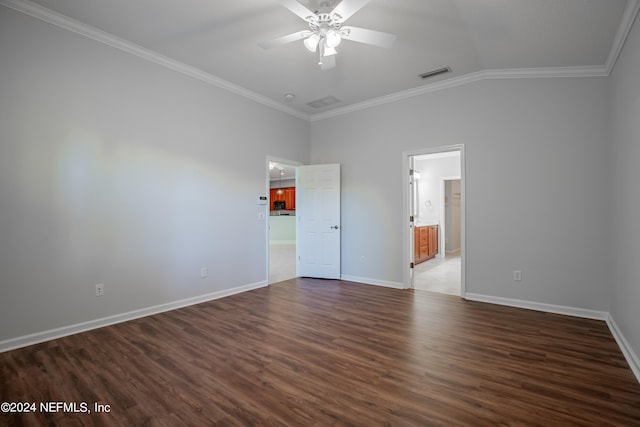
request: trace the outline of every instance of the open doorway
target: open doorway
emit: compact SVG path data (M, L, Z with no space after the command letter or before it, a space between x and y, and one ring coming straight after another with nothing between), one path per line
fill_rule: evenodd
M406 252L410 267L405 283L416 289L455 295L464 296L464 203L464 193L463 146L455 146L405 154L406 173L409 177L407 188L407 224L408 236L405 240L408 247Z
M268 187L269 191L268 230L268 284L275 283L296 277L296 168L296 162L273 158L268 158Z

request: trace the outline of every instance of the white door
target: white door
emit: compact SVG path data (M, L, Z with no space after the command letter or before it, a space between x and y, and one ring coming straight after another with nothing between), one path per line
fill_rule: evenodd
M296 168L296 216L298 221L296 235L297 276L331 279L339 279L341 254L340 248L341 236L340 207L340 164L335 164L300 166Z

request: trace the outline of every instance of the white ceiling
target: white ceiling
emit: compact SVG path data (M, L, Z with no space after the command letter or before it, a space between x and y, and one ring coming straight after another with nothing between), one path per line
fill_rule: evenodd
M287 180L295 179L296 171L296 166L275 162L270 162L274 167L270 169L269 173L270 181L274 181Z
M63 26L78 24L46 11L41 6L107 33L98 36L109 38L110 34L134 44L133 51L141 47L147 56L157 53L211 76L210 81L293 114L310 119L355 107L475 76L564 75L607 75L638 9L638 0L495 0L373 0L349 19L347 24L397 34L397 39L392 49L384 49L345 40L338 48L336 68L324 71L318 67L316 54L307 51L301 41L264 51L257 43L307 28L305 22L274 0L34 0L32 4L21 0L0 0L0 2ZM426 80L417 77L421 73L445 66L451 67L452 73ZM315 109L305 104L330 96L341 101L329 107ZM318 7L320 0L298 0L312 10ZM288 103L284 100L285 93L295 94L295 101Z

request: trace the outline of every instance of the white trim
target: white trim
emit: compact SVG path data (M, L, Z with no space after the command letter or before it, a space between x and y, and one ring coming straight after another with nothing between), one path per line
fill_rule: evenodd
M363 284L370 285L385 287L397 289L405 289L406 287L402 283L396 282L386 281L375 279L346 275L341 275L341 280L359 283Z
M606 321L613 336L621 350L625 358L636 378L639 383L640 381L640 359L636 353L633 350L631 346L623 335L610 313L607 313Z
M172 302L141 309L106 317L85 322L53 329L6 340L0 341L0 352L3 352L44 342L55 339L123 322L181 308L209 301L268 286L267 282L264 281L194 297Z
M411 187L409 172L412 166L411 158L414 157L415 152L404 152L402 156L402 191L403 203L402 234L402 260L403 282L403 287L408 288L413 288L414 275L415 271L410 267L410 263L415 261L413 253L415 242L411 235L414 231L415 223L410 221L410 216L416 212L411 212L412 203L410 201L414 196L415 187ZM415 169L415 164L412 165Z
M608 74L605 66L580 66L558 67L520 68L504 69L497 69L485 70L485 79L511 79L528 78L532 79L537 78L553 78L576 77L606 77Z
M507 298L471 293L467 293L465 299L469 300L507 306L527 309L551 313L566 315L583 318L599 320L606 320L608 316L607 312L572 307L559 305L549 304L530 301Z
M610 75L640 9L640 0L629 0L627 4L605 65L589 66L514 69L500 69L484 70L464 75L349 105L329 111L310 115L297 110L196 68L190 66L78 21L26 0L0 0L0 4L33 17L105 44L231 92L298 118L313 122L433 92L463 85L487 79L575 77L605 77Z
M628 1L619 27L607 59L605 65L607 76L612 72L626 40L640 9L640 0L631 0Z
M111 34L26 0L0 0L0 4L35 18L120 50L196 79L277 110L308 121L311 116L279 103L269 98L196 68Z

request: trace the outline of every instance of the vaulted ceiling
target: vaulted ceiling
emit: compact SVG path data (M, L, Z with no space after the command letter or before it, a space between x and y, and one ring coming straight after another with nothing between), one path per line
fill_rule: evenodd
M385 49L345 40L339 45L335 69L320 70L317 55L305 49L302 40L265 50L258 43L308 28L306 23L276 0L34 0L30 3L22 0L1 0L0 2L38 17L117 44L132 45L131 51L159 57L173 64L183 64L191 74L201 73L211 82L298 116L313 119L459 82L479 78L560 75L608 75L638 9L638 0L372 0L347 20L349 25L397 34L393 48ZM420 73L448 66L452 72L428 79L419 78ZM315 108L307 104L333 96L338 102L328 106ZM299 0L307 9L318 10L320 0ZM331 0L327 6L335 7L340 0ZM292 101L285 100L285 94L296 95Z

